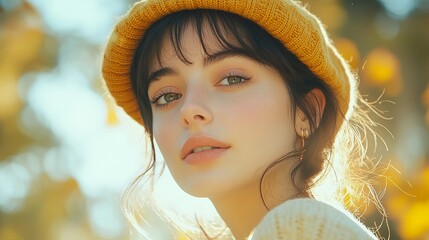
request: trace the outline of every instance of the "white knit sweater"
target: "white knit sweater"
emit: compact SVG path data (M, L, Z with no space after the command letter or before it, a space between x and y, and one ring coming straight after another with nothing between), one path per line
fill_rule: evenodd
M333 240L346 239L350 240L377 239L374 234L367 229L364 225L357 220L350 214L339 210L325 203L312 199L305 198L301 199L295 199L284 202L270 211L252 232L248 239L251 240L274 240L278 239L297 240Z

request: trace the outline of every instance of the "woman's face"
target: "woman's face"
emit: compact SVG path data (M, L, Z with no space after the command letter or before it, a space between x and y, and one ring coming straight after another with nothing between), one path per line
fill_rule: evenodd
M193 64L186 64L178 58L168 38L163 43L160 65L151 66L150 73L155 73L148 90L149 97L152 101L153 121L153 134L174 179L183 190L192 195L200 197L211 197L220 196L253 184L259 184L260 176L268 165L293 150L296 137L291 112L291 100L284 82L278 72L263 65L250 58L235 53L227 52L222 54L223 50L210 32L203 38L209 47L209 52L219 57L208 58L202 49L199 39L192 27L187 27L182 36L182 48L186 58ZM200 146L212 146L217 148L202 151L208 148L196 148ZM194 147L197 152L192 154ZM218 140L214 142L208 138Z

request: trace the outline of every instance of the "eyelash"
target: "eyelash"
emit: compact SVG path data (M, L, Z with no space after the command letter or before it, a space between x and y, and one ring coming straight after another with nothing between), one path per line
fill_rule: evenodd
M242 74L238 73L230 72L217 83L221 82L227 78L232 77L238 77L242 79L242 82L234 84L225 85L221 85L219 86L231 88L236 87L240 87L247 83L251 78L252 77ZM162 104L157 104L157 103L159 99L167 94L171 93L179 95L179 99L182 95L183 94L175 93L170 89L161 89L160 92L150 99L151 104L156 108L161 108L161 109L166 107L171 104L170 103Z
M157 108L163 108L169 105L170 103L163 104L159 104L157 103L159 99L167 94L171 93L180 95L179 97L181 97L181 95L182 94L176 93L171 89L167 89L169 88L165 89L161 89L159 93L158 93L153 97L150 100L151 104L155 106Z
M218 83L222 81L227 78L232 77L238 77L242 79L243 81L239 83L235 84L226 85L222 85L220 86L233 87L238 87L242 86L247 83L247 81L251 79L251 77L243 74L238 73L231 71L233 72L230 72L224 77Z

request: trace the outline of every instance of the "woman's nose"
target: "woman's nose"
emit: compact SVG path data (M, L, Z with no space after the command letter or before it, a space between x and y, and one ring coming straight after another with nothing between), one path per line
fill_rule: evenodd
M207 94L203 91L194 89L194 90L189 92L185 97L184 102L181 108L181 118L183 126L188 128L194 125L208 124L213 120L213 116L207 103Z

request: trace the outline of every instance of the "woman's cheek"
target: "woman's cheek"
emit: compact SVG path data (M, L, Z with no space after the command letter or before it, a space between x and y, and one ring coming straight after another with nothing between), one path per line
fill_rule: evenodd
M229 121L232 121L233 125L253 125L253 126L261 124L262 125L266 125L268 121L262 121L262 119L268 119L270 115L275 114L276 109L272 107L272 102L266 100L266 97L262 96L254 95L249 96L245 96L236 98L226 103L226 107L224 107L225 115Z
M171 119L159 117L154 117L153 122L153 134L156 141L161 152L166 160L174 156L173 153L172 149L177 145L176 141L181 138L178 135L176 127L175 127L177 124L172 123Z

